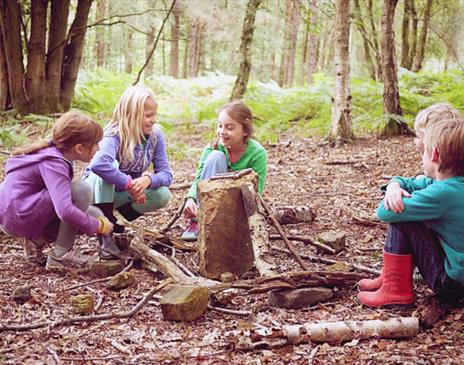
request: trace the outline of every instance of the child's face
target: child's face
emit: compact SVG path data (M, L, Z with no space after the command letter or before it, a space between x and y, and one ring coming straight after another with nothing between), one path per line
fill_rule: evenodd
M423 143L424 137L424 133L419 131L416 131L416 137L414 140L414 142L421 155L423 155L424 151L424 141Z
M75 159L86 163L90 162L95 154L99 149L99 145L98 142L90 146L86 146L81 144L75 145L74 149L76 153L76 157Z
M154 125L156 120L155 120L157 112L157 108L158 106L154 99L150 96L146 101L144 105L144 120L142 126L142 130L144 135L147 135L151 134Z
M437 168L438 170L438 165L437 163L433 161L431 154L433 153L433 150L430 154L425 148L422 154L422 162L424 174L428 177L432 178L436 178Z
M242 124L241 124L230 117L224 109L219 113L218 117L217 134L220 140L221 144L227 147L231 148L237 147L241 147L247 134L244 132Z

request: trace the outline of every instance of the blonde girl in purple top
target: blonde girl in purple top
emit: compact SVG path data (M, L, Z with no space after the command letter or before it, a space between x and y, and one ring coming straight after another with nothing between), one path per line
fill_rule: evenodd
M24 147L14 152L12 157L7 160L5 167L6 176L0 187L0 229L10 235L19 237L27 259L40 263L45 261L42 250L48 243L56 242L46 260L46 268L51 269L66 267L84 267L94 261L94 257L83 254L73 248L77 230L90 235L96 234L109 235L114 227L97 208L90 206L91 194L89 187L82 181L73 182L73 161L89 162L98 149L98 144L103 134L101 126L83 114L72 111L59 118L53 128L51 141L39 141L32 146Z

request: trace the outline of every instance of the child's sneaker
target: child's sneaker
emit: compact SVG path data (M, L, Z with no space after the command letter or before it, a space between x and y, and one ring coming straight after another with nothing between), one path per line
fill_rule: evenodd
M30 240L26 238L22 237L18 239L24 251L24 257L26 260L34 262L40 265L44 265L46 260L46 259L42 251L43 247L40 246L31 240Z
M108 236L98 235L99 249L100 258L103 260L113 260L118 259L127 260L132 258L118 246L111 235Z
M78 250L72 249L63 255L59 256L55 255L52 250L48 256L46 264L46 269L51 270L55 269L84 268L89 267L92 263L96 261L96 257L80 253Z
M190 222L189 226L187 228L183 233L181 237L181 239L189 241L197 240L199 232L198 223L196 219L191 219Z

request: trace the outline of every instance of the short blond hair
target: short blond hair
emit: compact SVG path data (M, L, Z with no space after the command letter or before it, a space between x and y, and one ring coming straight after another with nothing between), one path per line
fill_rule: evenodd
M419 111L415 119L414 128L417 134L419 132L424 132L427 127L443 120L447 120L451 119L462 118L461 113L454 107L447 103L438 103L432 105L425 109Z
M438 164L438 171L449 171L456 176L464 176L464 118L455 118L453 119L443 120L434 124L429 126L425 131L424 140L424 146L428 154L431 155L433 150L437 150L439 159Z

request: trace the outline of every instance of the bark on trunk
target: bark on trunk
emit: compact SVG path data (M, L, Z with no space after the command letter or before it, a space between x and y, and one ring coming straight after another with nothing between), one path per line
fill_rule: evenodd
M154 46L155 38L155 28L151 25L146 36L145 59L148 59ZM144 79L153 75L153 60L150 58L144 72Z
M97 67L103 67L105 63L105 35L103 27L97 27L96 32L95 54ZM98 0L96 18L97 22L105 17L106 7L106 0Z
M68 35L69 41L65 48L64 55L62 78L61 83L62 87L61 104L64 110L68 110L70 108L72 99L74 95L74 91L82 55L89 12L91 6L92 0L79 0L74 21L73 22Z
M251 64L252 52L252 44L256 14L256 13L261 2L261 0L249 0L247 5L246 12L243 24L240 49L241 61L238 73L233 90L231 95L230 100L241 99L245 93L250 74L252 63Z
M372 0L368 0L368 5L367 7L371 33L371 43L375 54L376 66L376 80L382 82L382 70L380 50L377 32L375 24L375 20L373 12L373 4Z
M382 132L383 137L408 133L409 129L406 123L402 122L397 118L403 115L400 103L400 99L397 72L397 67L395 57L395 39L393 25L395 11L398 0L385 0L382 16L381 52L382 68L383 73L384 91L383 97L384 105L384 112L387 117L387 123Z
M401 48L401 58L400 65L404 68L408 68L409 52L409 31L411 20L411 0L404 0L404 7L402 23L402 30L401 37L402 41Z
M124 71L129 74L133 73L132 72L133 63L132 56L132 30L128 29L126 29L125 33L125 41L126 41L124 49Z
M178 3L176 3L172 12L173 18L173 22L171 26L171 38L170 61L170 76L177 78L179 77L179 38L180 16L180 9Z
M0 3L1 26L2 34L4 34L4 48L8 69L8 79L12 104L20 113L28 113L28 108L26 96L23 86L24 78L25 74L23 62L23 58L21 32L21 16L19 3L15 1L1 0Z
M412 68L412 71L417 72L421 70L425 53L426 42L431 14L432 8L433 0L428 0L426 6L424 14L423 24L418 44L417 52L415 56L414 61Z
M416 53L417 45L418 22L418 19L414 0L410 0L411 23L411 28L409 44L410 44L410 48L408 60L406 67L407 69L411 69L413 64L414 58Z
M335 33L335 54L334 58L335 68L335 92L332 110L332 120L331 131L329 136L329 140L334 141L337 147L342 145L343 143L351 140L353 136L351 124L351 98L349 86L350 69L349 66L349 36L350 32L349 11L350 11L349 0L340 0L336 2Z
M46 65L47 85L47 103L49 107L49 111L60 111L64 110L60 104L61 82L63 62L64 51L66 43L66 34L70 3L70 0L53 0L51 5L50 28L48 42L48 48Z
M306 79L309 86L313 83L313 76L316 70L318 61L318 52L319 36L312 29L309 33L308 46L307 44L308 54L308 59L307 74ZM310 24L314 27L316 27L318 19L317 14L317 1L313 0L310 4L311 13Z
M11 101L9 85L8 78L8 69L6 57L5 55L3 34L0 26L0 110L8 110L11 106Z
M292 0L286 0L285 21L284 41L283 48L281 55L281 59L279 73L279 85L282 87L288 85L289 77L289 69L291 60L290 59L291 45L292 23L293 17L294 5Z
M287 84L289 87L293 86L295 75L295 68L296 50L298 38L298 31L300 20L300 12L299 14L300 0L292 0L292 15L291 20L290 39L288 59L288 67L289 67L288 71Z

